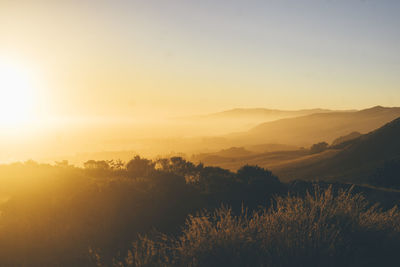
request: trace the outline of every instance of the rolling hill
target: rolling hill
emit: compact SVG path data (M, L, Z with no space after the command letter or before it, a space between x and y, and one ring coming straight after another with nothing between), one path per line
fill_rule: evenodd
M237 108L233 109L201 116L197 118L210 119L261 119L266 121L279 119L293 117L303 116L318 113L324 113L339 112L334 110L315 108L317 109L292 110L283 110L260 108Z
M303 159L295 163L284 164L273 170L284 179L324 180L344 182L361 183L366 183L373 173L387 161L400 159L400 117L376 130L352 140L348 141L343 149L339 150L331 150L337 152L326 158L319 156L313 162L308 159Z
M171 118L168 121L169 128L175 129L179 136L219 136L228 134L234 132L244 132L262 123L273 121L285 118L290 118L303 116L318 113L323 113L344 112L324 109L285 110L270 109L262 108L236 108L215 113L190 116L183 116Z
M299 117L283 119L275 121L263 123L245 132L231 134L227 136L236 145L245 145L265 143L275 143L309 147L315 143L323 141L330 143L337 138L341 136L345 136L356 131L364 134L374 130L399 117L400 117L400 107L392 108L377 106L372 108L359 111L336 112L318 113Z
M238 154L234 156L228 153L203 154L199 160L208 165L218 166L232 170L236 170L245 164L256 165L272 170L282 181L299 180L323 180L333 182L339 182L363 184L367 184L374 173L387 162L393 160L400 160L400 118L397 118L381 127L366 134L356 137L356 134L351 135L352 138L344 138L343 142L339 143L320 153L315 154L311 154L308 149L299 149L284 151L276 151L260 153L256 153ZM386 116L376 116L376 110L366 110L365 113L371 113L377 118Z

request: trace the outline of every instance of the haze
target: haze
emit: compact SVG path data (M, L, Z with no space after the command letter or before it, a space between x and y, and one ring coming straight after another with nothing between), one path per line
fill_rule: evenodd
M288 110L319 108L335 110L363 109L378 105L395 106L399 104L400 65L399 2L395 1L258 1L0 1L0 47L2 104L0 120L2 131L2 161L51 157L84 152L135 150L145 153L147 146L134 145L134 138L174 138L224 135L233 132L246 131L260 123L289 116L254 117L242 120L197 122L198 116L236 108L262 108ZM154 153L181 152L169 147L158 151L150 150Z
M356 267L399 266L400 228L400 0L29 0L0 0L0 266L84 266L242 267L247 266L289 267L297 266Z

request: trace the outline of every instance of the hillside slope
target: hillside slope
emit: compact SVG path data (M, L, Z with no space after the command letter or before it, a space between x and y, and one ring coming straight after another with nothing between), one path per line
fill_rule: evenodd
M305 160L295 165L289 164L281 166L275 170L279 175L285 179L293 178L297 179L314 180L333 180L337 181L363 183L367 181L378 167L382 166L385 161L400 159L400 118L399 118L374 131L348 142L346 147L339 152L333 155L329 158L325 158L312 162Z
M327 113L336 112L336 111L325 109L321 109L317 108L315 109L293 110L280 110L276 109L256 108L237 108L219 112L210 114L202 116L198 116L198 118L211 119L230 119L259 118L267 120L302 116L309 115L317 113Z
M389 108L377 106L372 108L354 112L337 112L313 114L305 116L274 121L261 124L244 133L232 134L228 137L235 141L235 144L277 143L301 146L309 146L315 143L323 141L330 143L338 137L347 135L352 132L357 131L364 134L374 130L399 117L400 117L400 108Z

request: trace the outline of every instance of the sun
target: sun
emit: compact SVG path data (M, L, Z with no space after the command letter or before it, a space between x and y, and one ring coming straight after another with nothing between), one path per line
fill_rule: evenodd
M34 106L35 86L31 71L24 67L15 63L5 61L0 59L0 128L12 127L25 125L30 122L34 113Z

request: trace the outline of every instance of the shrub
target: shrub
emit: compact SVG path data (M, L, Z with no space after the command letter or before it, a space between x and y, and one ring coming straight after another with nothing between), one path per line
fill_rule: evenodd
M334 193L331 187L324 191L316 189L314 195L308 194L304 197L291 196L275 198L273 207L248 214L244 211L236 217L230 209L222 207L213 213L207 213L190 216L181 234L177 237L161 235L157 238L142 237L136 242L125 261L117 264L127 266L379 266L397 266L397 252L400 247L399 225L400 219L400 212L395 208L385 212L375 206L371 207L361 194L351 194L350 190Z
M127 171L131 177L136 178L141 177L145 177L152 173L154 171L155 167L155 163L150 160L141 157L137 155L131 160L127 163L126 167Z

